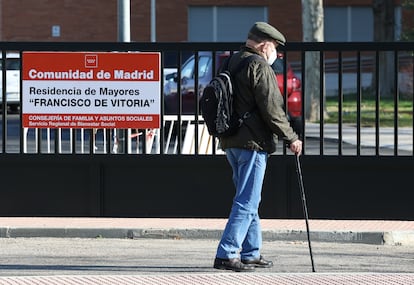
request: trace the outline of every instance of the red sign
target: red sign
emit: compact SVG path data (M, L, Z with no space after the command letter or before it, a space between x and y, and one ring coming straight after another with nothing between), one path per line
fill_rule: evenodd
M160 128L161 87L160 72L160 53L122 52L95 53L85 52L24 52L22 63L23 82L22 105L23 127L34 128Z

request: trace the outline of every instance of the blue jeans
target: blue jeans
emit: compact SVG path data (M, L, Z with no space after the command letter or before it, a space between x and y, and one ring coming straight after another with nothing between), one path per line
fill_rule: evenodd
M227 159L231 166L233 171L233 180L236 190L230 215L217 250L216 257L224 259L233 258L240 258L243 260L249 260L259 258L262 244L262 236L259 216L258 212L261 196L263 181L266 168L268 154L265 152L260 152L243 149L232 148L226 150Z

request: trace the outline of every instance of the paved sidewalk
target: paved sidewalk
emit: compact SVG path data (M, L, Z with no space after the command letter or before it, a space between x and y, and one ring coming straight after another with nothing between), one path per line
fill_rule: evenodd
M41 217L0 217L0 237L4 238L25 237L32 237L93 238L97 237L110 238L169 238L192 239L219 239L227 219L165 218L63 218ZM399 245L414 245L414 221L351 220L310 220L309 224L312 241ZM307 240L305 220L270 219L262 219L263 240Z
M398 144L398 149L412 153L413 149L413 129L406 127L400 127L397 134ZM395 137L394 128L390 127L381 127L379 131L379 143L378 147L383 148L394 149ZM360 132L361 146L368 147L376 147L376 129L373 127L361 127ZM356 125L344 124L342 126L342 138L343 142L353 145L357 145L357 129ZM338 130L338 124L324 124L324 139L330 139L337 140L339 139ZM320 125L315 123L306 122L306 137L320 138Z
M289 285L296 284L333 284L388 284L414 284L414 275L411 271L390 273L385 268L378 272L318 272L322 268L317 266L316 273L293 273L257 271L253 273L239 273L220 271L202 272L191 272L191 270L178 268L177 272L161 272L153 274L145 274L133 271L127 275L116 271L104 274L79 275L75 273L68 275L14 276L0 276L0 284L14 285L33 284L41 285L58 284L64 285L85 284L186 284L219 284L223 285L230 284L262 285L269 284ZM0 217L0 238L29 237L93 238L97 237L110 238L134 238L146 241L150 238L180 239L218 239L226 223L226 219L128 218L64 218L38 217ZM409 250L414 246L414 221L322 220L309 220L312 241L320 241L341 243L396 244L404 246ZM262 219L262 227L265 240L306 240L305 220ZM49 264L32 265L27 258L18 262L5 263L4 270L11 270L17 267L29 269L51 269L61 267L75 271L76 267L70 261L67 266L62 260ZM102 264L98 254L83 267L78 265L78 269L87 273L89 267L103 270L114 266L109 259L109 265ZM316 254L320 266L325 249ZM308 268L307 252L302 257ZM342 259L351 258L343 253ZM405 253L404 247L397 247ZM383 251L379 250L371 258ZM159 253L155 253L154 258L159 257ZM43 255L50 256L47 250ZM298 256L297 262L303 262ZM136 264L134 268L142 268ZM67 254L72 256L74 251ZM39 248L35 251L43 252ZM120 268L126 264L119 264ZM329 248L330 255L333 249ZM337 265L340 271L342 266ZM138 248L143 247L137 243ZM149 269L144 266L142 270ZM92 239L98 241L103 239ZM73 241L69 243L74 246ZM347 245L354 247L358 245Z

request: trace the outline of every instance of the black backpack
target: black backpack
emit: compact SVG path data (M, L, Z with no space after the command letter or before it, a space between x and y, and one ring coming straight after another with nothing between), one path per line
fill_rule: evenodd
M233 107L234 98L236 94L235 90L234 77L246 64L252 60L254 56L250 56L241 61L233 73L228 70L228 64L231 58L228 58L224 64L225 67L222 72L215 76L204 89L200 101L200 107L202 115L210 135L218 137L227 137L235 134L240 127L247 118L250 117L250 112L246 112L241 116L236 113Z

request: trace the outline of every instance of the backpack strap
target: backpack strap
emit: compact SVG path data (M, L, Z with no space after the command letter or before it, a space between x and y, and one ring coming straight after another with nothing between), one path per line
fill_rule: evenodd
M232 56L228 57L226 61L225 63L224 61L224 70L228 70L233 80L234 81L236 81L235 76L246 66L255 59L262 59L259 55L253 54L251 55L246 57L242 60L241 60L233 71L230 71L228 67L229 65L230 60ZM239 126L241 126L245 120L249 118L254 111L255 111L257 107L256 104L248 111L244 112L242 116L239 115ZM237 88L237 84L235 82L233 84L235 90ZM237 94L236 90L234 93Z

